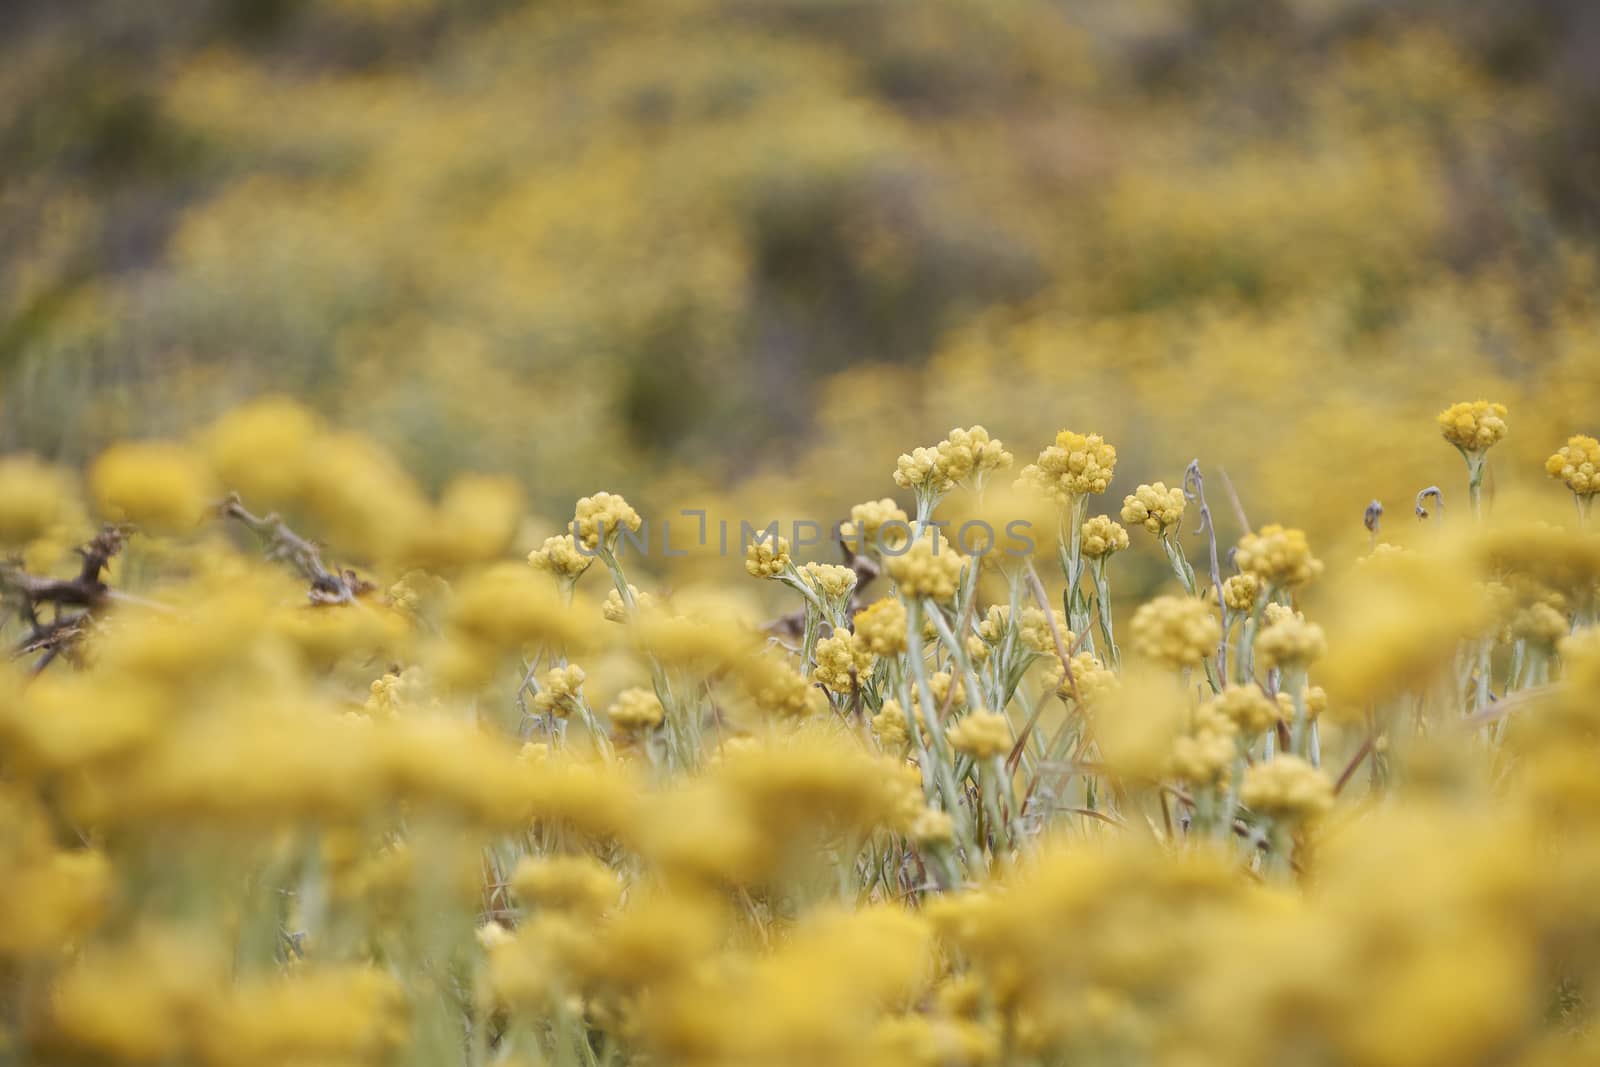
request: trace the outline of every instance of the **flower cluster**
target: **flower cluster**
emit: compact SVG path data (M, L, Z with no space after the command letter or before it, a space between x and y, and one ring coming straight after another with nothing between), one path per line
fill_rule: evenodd
M1142 526L1149 532L1158 536L1164 536L1181 523L1186 508L1186 500L1182 489L1176 487L1169 489L1162 481L1151 484L1140 484L1134 492L1125 497L1121 513L1122 520L1130 526Z
M1567 444L1550 456L1545 465L1545 470L1550 477L1560 479L1574 495L1581 498L1591 498L1600 493L1600 440L1583 434L1569 437Z
M1505 438L1507 431L1506 417L1508 409L1502 404L1479 400L1453 404L1438 415L1437 420L1441 432L1446 440L1464 452L1480 454Z
M1143 655L1177 667L1192 667L1200 665L1215 649L1221 635L1220 626L1210 607L1198 599L1163 595L1143 605L1135 613L1132 624L1134 642Z
M1235 564L1243 574L1252 576L1269 589L1291 589L1305 584L1322 573L1324 564L1313 556L1305 532L1270 523L1259 531L1245 534L1240 540L1235 557Z
M1112 478L1117 458L1116 449L1097 434L1086 435L1063 429L1057 434L1053 444L1040 453L1035 463L1024 467L1021 473L1021 484L1040 490L1062 502L1081 496L1105 492Z

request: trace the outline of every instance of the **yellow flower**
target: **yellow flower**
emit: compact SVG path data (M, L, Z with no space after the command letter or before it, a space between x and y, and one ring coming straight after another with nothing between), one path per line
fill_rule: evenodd
M1163 536L1171 529L1180 523L1185 512L1186 502L1182 489L1178 487L1169 489L1162 481L1152 484L1140 484L1134 493L1125 497L1121 513L1122 521L1130 525L1140 525L1153 534Z
M1207 702L1214 712L1225 717L1233 723L1239 731L1249 737L1253 737L1285 717L1279 706L1260 689L1253 685L1227 686L1222 692Z
M603 491L578 500L575 507L574 524L576 537L587 549L594 550L601 546L603 533L604 547L611 550L624 527L632 531L639 531L643 520L622 496Z
M659 726L665 719L664 709L656 694L646 688L627 688L619 693L607 713L609 720L614 727L625 732L641 732Z
M899 455L893 479L897 486L926 493L943 493L954 487L954 482L948 473L942 456L937 447L916 447L912 452Z
M751 542L746 548L746 570L751 576L759 578L771 578L782 574L791 563L789 541L781 536L770 537L762 536Z
M614 587L608 589L602 605L602 616L607 622L626 623L629 619L629 610L619 591ZM635 605L640 613L655 611L658 605L653 595L642 591L629 582L627 587Z
M1590 436L1574 435L1568 439L1567 444L1549 457L1544 468L1550 477L1560 479L1573 494L1581 498L1592 497L1600 493L1600 440Z
M1085 435L1062 429L1057 435L1054 444L1041 452L1036 462L1024 468L1019 482L1042 490L1059 501L1065 501L1077 496L1104 492L1111 481L1117 457L1115 448L1106 443L1099 434Z
M948 731L947 739L955 750L981 761L1010 752L1013 742L1009 719L1002 714L981 710L974 710L965 716Z
M1255 574L1240 574L1228 577L1223 583L1223 603L1229 611L1239 614L1250 613L1261 590L1261 581Z
M970 480L980 480L987 472L1012 466L1013 458L998 439L992 439L985 427L979 425L966 429L958 428L951 430L946 440L935 446L945 477L955 483L964 483Z
M577 544L571 533L546 537L540 548L533 550L526 559L534 568L566 581L576 581L594 561L594 556L585 554L578 549Z
M854 633L856 641L864 651L883 657L899 655L907 650L907 612L902 602L896 597L884 597L854 615Z
M1444 438L1464 452L1483 453L1506 436L1507 426L1505 419L1508 410L1503 404L1479 401L1455 403L1439 414L1437 420Z
M1084 708L1091 708L1099 701L1119 688L1120 684L1119 675L1105 666L1092 652L1080 651L1070 658L1071 676L1070 680L1058 661L1052 655L1051 678L1057 695L1061 700L1069 702L1080 699Z
M518 863L510 879L513 890L524 903L544 909L597 917L614 908L620 899L621 887L617 874L604 864L589 856L555 856L551 857L526 857Z
M197 526L218 494L207 467L193 454L179 445L165 442L141 442L116 445L98 457L90 472L89 485L99 511L109 519L130 521L155 532L185 532Z
M579 690L586 677L585 672L575 664L556 667L542 674L538 680L540 688L533 699L533 706L539 713L564 718L570 713L579 697Z
M1215 650L1221 635L1220 625L1207 603L1196 599L1174 596L1161 596L1143 605L1136 611L1131 623L1134 645L1144 655L1176 667L1197 667Z
M840 630L818 641L815 650L816 665L812 676L814 680L832 691L843 694L851 693L853 678L862 678L871 668L873 656L859 647L852 639L852 635Z
M1105 515L1090 517L1082 526L1082 552L1088 559L1099 559L1108 557L1116 552L1128 548L1130 541L1127 531L1120 525Z
M1297 756L1280 755L1275 758L1257 763L1246 770L1240 789L1240 800L1252 811L1269 817L1291 819L1310 818L1323 814L1332 808L1334 801L1333 786L1325 774Z
M1235 564L1243 573L1252 575L1268 588L1285 589L1305 584L1322 573L1323 563L1312 556L1307 539L1303 531L1269 523L1258 532L1248 533L1241 538L1235 556Z
M0 458L0 545L22 546L47 533L68 517L72 505L69 480L64 473L28 455Z
M1209 701L1196 710L1191 732L1175 739L1169 762L1169 775L1199 786L1216 784L1227 776L1237 755L1236 724Z
M878 713L872 717L871 724L883 747L891 751L897 751L909 744L909 728L905 713L899 702L891 698L884 701Z
M907 547L903 554L886 558L886 568L903 596L911 598L928 598L938 601L951 600L956 594L965 560L952 546L941 540L923 538Z
M844 540L857 552L884 548L895 549L909 537L910 527L908 514L888 497L852 506L850 522L841 524L840 532ZM889 524L897 525L885 536L884 527Z
M843 601L855 587L857 577L855 571L848 567L838 565L810 562L800 568L801 575L811 587L827 599L836 602Z
M1269 667L1303 669L1326 653L1326 643L1322 627L1307 621L1297 613L1290 613L1266 625L1256 638L1255 649L1263 664Z

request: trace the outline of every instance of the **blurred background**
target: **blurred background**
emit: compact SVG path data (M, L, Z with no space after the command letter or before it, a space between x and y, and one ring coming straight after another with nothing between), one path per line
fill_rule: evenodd
M1190 458L1229 472L1251 521L1297 522L1324 537L1363 539L1361 510L1378 496L1398 525L1425 484L1461 485L1461 461L1438 437L1432 416L1451 401L1484 397L1511 405L1512 437L1496 451L1492 489L1541 479L1540 462L1572 432L1595 432L1600 415L1595 253L1600 231L1600 6L1588 0L1023 0L167 0L9 0L0 7L0 446L78 463L120 436L177 435L250 396L289 393L385 443L432 489L462 469L509 473L526 485L533 510L559 524L580 493L621 490L649 514L687 503L754 519L837 518L848 504L889 493L896 454L982 422L1027 462L1062 427L1105 434L1122 453L1107 512L1141 481L1177 481Z

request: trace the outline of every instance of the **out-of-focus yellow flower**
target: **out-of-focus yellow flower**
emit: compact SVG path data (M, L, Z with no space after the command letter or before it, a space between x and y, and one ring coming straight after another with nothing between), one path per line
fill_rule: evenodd
M533 550L526 559L530 565L563 581L576 582L594 561L594 556L580 551L575 540L570 533L547 537L538 549Z
M1176 596L1162 596L1143 605L1136 611L1131 624L1134 644L1141 654L1175 667L1196 667L1215 651L1221 635L1220 625L1210 607L1202 600Z
M884 748L889 751L899 751L909 744L909 729L905 713L899 702L891 698L884 701L878 713L872 717L871 724Z
M905 652L907 647L907 614L904 604L896 597L885 597L874 602L854 615L854 635L856 641L864 651L880 657L894 656Z
M1256 638L1255 650L1265 666L1302 670L1326 652L1326 642L1322 627L1307 621L1298 613L1291 613L1266 626Z
M1238 755L1236 723L1211 702L1196 710L1190 732L1175 739L1169 763L1169 773L1174 777L1198 786L1212 785L1224 779Z
M967 560L946 542L923 538L906 547L904 553L886 558L886 568L903 596L910 598L927 598L937 601L947 601L954 597L958 589L961 572Z
M1254 576L1269 589L1289 589L1305 584L1322 573L1324 564L1312 556L1308 541L1303 531L1269 523L1258 532L1248 533L1241 538L1235 556L1235 562L1241 572Z
M510 879L512 888L525 905L586 916L598 916L614 908L619 903L622 887L616 872L591 856L526 857L519 862Z
M640 732L658 727L665 719L665 711L658 697L650 690L635 687L626 689L619 693L607 712L607 716L614 728L626 732Z
M979 709L969 713L947 731L947 739L953 748L980 761L1010 752L1013 742L1009 720L1003 715Z
M579 691L586 677L585 672L576 663L553 668L543 673L538 680L540 688L533 700L533 706L538 713L564 718L572 711L579 696Z
M1287 819L1315 818L1331 809L1334 801L1333 786L1325 774L1297 756L1280 755L1272 759L1259 762L1247 769L1240 787L1240 799L1251 810L1269 817Z
M141 442L115 445L96 460L90 472L89 485L99 511L110 519L133 522L156 533L188 532L200 523L218 492L206 465L194 454L180 445L167 442Z
M319 438L323 431L315 414L290 398L266 398L228 411L200 435L200 446L209 459L222 490L238 492L249 508L288 509L301 497L311 467L320 462Z
M1121 512L1122 521L1130 526L1137 525L1158 536L1163 536L1181 522L1186 506L1186 500L1182 489L1178 487L1168 488L1163 481L1151 484L1140 484L1133 493L1125 496Z
M403 560L426 569L439 570L468 564L489 562L503 555L510 545L521 517L522 494L519 487L509 479L469 475L455 479L447 488L438 508L412 531L401 551Z
M1437 422L1445 439L1464 452L1483 453L1506 436L1507 426L1505 419L1507 408L1502 404L1480 400L1453 404L1438 415Z
M0 546L22 546L49 532L70 514L73 504L71 482L64 473L30 456L21 455L0 458Z
M1253 737L1283 718L1279 706L1255 685L1227 686L1220 694L1208 702L1215 712L1227 718L1247 737Z

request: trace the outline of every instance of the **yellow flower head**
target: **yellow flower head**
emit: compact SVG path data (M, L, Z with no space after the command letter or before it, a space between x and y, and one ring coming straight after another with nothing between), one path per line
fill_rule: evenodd
M1505 419L1507 408L1501 404L1480 400L1456 403L1440 413L1437 420L1444 438L1464 452L1483 453L1506 436L1507 426Z
M967 429L952 429L947 438L935 447L945 478L955 483L965 483L971 480L980 480L987 472L1012 466L1013 458L998 439L992 439L986 429L980 425Z
M1057 650L1049 621L1041 609L1032 606L1021 609L1021 622L1017 629L1018 637L1025 649L1035 653L1053 653ZM1010 618L1009 605L991 605L978 627L979 635L988 643L997 645L1003 640ZM1058 608L1051 612L1055 626L1064 647L1070 649L1077 637L1068 627L1066 617Z
M1023 469L1020 483L1037 487L1062 502L1078 496L1104 492L1112 479L1117 451L1097 434L1085 435L1062 429L1057 435L1054 444L1040 453L1036 462Z
M558 666L542 674L538 679L540 688L533 700L533 706L539 713L564 718L570 713L579 696L579 690L586 677L585 672L576 664Z
M586 548L593 550L601 545L603 532L604 546L609 549L614 545L622 527L636 532L642 526L642 519L622 496L603 491L591 496L580 498L575 506L574 525L577 537Z
M609 720L614 728L626 732L641 732L659 726L665 718L664 708L653 691L636 687L626 689L619 693L607 713Z
M1253 811L1269 817L1291 819L1312 818L1331 810L1334 800L1332 785L1326 775L1297 756L1280 755L1273 759L1259 762L1246 770L1240 789L1240 800Z
M837 602L845 599L855 587L857 576L853 569L839 565L810 562L800 568L800 573L806 582L826 599Z
M580 551L571 533L547 537L539 548L534 550L527 556L528 564L563 581L576 581L594 561L594 555L587 555Z
M143 442L115 445L97 459L90 472L89 487L100 512L111 519L131 521L147 529L162 532L190 531L200 522L217 493L208 468L186 448L166 442Z
M884 700L879 712L871 718L871 724L882 746L889 751L898 751L909 744L909 728L905 713L899 702L891 698Z
M896 656L907 650L907 612L902 602L894 597L884 597L854 615L854 634L856 642L865 651L877 656Z
M1134 493L1125 497L1121 513L1122 520L1129 525L1140 525L1153 534L1162 536L1180 523L1185 512L1186 502L1182 489L1178 487L1168 488L1162 481L1152 484L1140 484Z
M813 674L813 680L837 693L846 694L852 692L852 671L858 679L870 670L873 656L861 648L852 640L852 635L841 630L819 640L815 650L816 665Z
M626 623L629 619L629 610L618 590L614 587L608 590L602 604L602 616L607 622ZM639 612L643 613L656 610L657 604L653 595L640 590L630 582L627 587Z
M1581 498L1600 494L1600 440L1590 436L1574 435L1568 439L1567 444L1549 457L1544 468L1550 477L1560 479L1572 493Z
M949 476L942 457L936 447L919 447L899 456L893 478L895 485L925 493L943 493L954 487L954 482Z
M1207 703L1209 707L1232 722L1240 732L1249 737L1253 737L1283 718L1280 707L1260 689L1253 685L1229 686Z
M966 561L951 545L939 539L923 538L907 547L900 555L887 557L886 568L904 596L911 598L930 598L936 601L952 600L957 591L961 573Z
M851 520L841 525L840 532L844 540L856 551L866 551L885 547L895 550L909 535L910 527L908 514L897 505L893 499L886 497L878 500L865 502L851 507ZM888 524L895 524L886 534L883 528Z
M1241 572L1252 575L1269 588L1284 589L1303 585L1322 573L1323 563L1312 556L1306 536L1302 530L1270 524L1241 538L1235 556L1235 562Z
M974 710L963 718L948 731L947 738L954 749L981 761L1010 752L1013 742L1009 720L1004 715L983 710Z
M1173 777L1198 786L1212 785L1224 779L1230 771L1237 756L1236 724L1209 702L1195 711L1192 731L1174 739L1168 770Z
M1196 667L1215 650L1221 634L1220 625L1210 607L1203 601L1187 597L1161 596L1141 606L1132 618L1132 632L1134 644L1143 655L1175 667Z
M1322 626L1306 621L1299 613L1290 612L1285 616L1273 620L1257 636L1255 644L1256 651L1264 665L1271 667L1303 669L1326 653L1326 643Z
M1070 658L1071 678L1061 668L1059 660L1053 662L1051 678L1057 695L1061 700L1069 702L1080 699L1084 708L1092 708L1096 703L1117 690L1120 685L1120 679L1116 672L1103 665L1093 653L1081 650Z
M1255 574L1238 574L1224 580L1222 588L1224 606L1231 612L1242 614L1250 612L1253 608L1256 600L1260 593L1261 585L1260 579Z
M781 536L759 536L746 547L746 570L752 576L759 578L773 578L784 572L791 562L789 541Z
M1112 520L1107 516L1102 515L1089 518L1082 526L1081 533L1082 539L1081 543L1084 556L1090 559L1102 559L1128 547L1130 542L1127 531L1119 524Z

